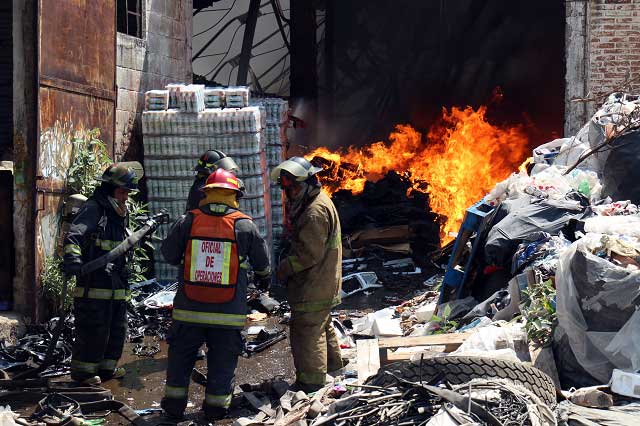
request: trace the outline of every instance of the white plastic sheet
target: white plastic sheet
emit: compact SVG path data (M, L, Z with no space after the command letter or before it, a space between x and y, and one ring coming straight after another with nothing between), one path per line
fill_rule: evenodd
M640 216L636 215L628 216L595 216L584 219L585 226L584 228L586 232L593 233L613 235L627 235L625 236L640 238Z

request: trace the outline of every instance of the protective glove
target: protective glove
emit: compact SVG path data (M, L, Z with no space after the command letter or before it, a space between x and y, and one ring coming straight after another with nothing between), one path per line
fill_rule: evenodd
M65 263L64 266L64 273L67 278L71 278L71 277L80 275L80 274L83 264L79 262L74 262L72 263Z
M266 292L269 290L271 282L271 275L266 275L268 276L262 277L256 276L254 286L255 284L256 289L262 292Z

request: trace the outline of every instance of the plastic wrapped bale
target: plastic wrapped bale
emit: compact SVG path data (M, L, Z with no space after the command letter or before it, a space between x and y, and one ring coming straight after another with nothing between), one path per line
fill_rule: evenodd
M561 255L556 276L558 325L566 335L571 349L578 363L596 379L601 383L606 383L610 378L613 369L640 369L640 315L637 310L640 293L640 271L621 267L598 255L606 252L607 237L600 234L588 234L583 238L577 241Z
M501 266L507 266L517 249L518 245L533 233L541 231L556 235L571 219L581 219L584 215L585 209L579 197L577 199L551 200L532 199L530 204L521 204L513 209L501 220L494 225L489 232L484 249L486 263Z
M640 131L635 131L619 137L611 143L611 150L604 166L603 177L604 188L603 189L603 195L609 196L614 200L628 200L636 204L640 203L640 185L637 184L640 180Z

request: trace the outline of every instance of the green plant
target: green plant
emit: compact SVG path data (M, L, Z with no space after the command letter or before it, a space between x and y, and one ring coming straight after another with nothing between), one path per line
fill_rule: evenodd
M436 315L432 315L431 322L439 323L439 329L435 330L432 334L445 334L455 332L459 324L458 322L449 319L451 314L451 308L449 304L446 304L443 310L442 317Z
M99 139L100 135L100 129L94 129L88 131L76 134L72 141L73 148L72 153L72 161L67 174L67 188L70 193L77 193L89 197L98 185L97 178L112 161L109 157L105 144Z
M68 309L71 305L73 301L73 291L75 287L75 277L70 278L68 281L67 293L63 305L62 297L62 293L65 277L62 271L62 259L56 256L46 257L41 274L41 282L43 295L55 304L55 309L57 312L62 305L64 309Z
M66 175L67 192L71 194L81 194L89 198L100 183L97 179L112 161L109 156L105 144L100 138L100 129L95 129L83 132L77 132L72 139L72 160ZM62 272L62 259L56 256L46 259L42 275L43 294L59 307L64 276ZM127 270L130 282L135 283L146 279L144 275L147 271L143 263L150 261L146 249L136 246L127 258ZM126 227L135 231L140 227L141 218L147 214L146 204L130 199L126 206L130 216ZM67 299L65 303L65 307L69 306L73 300L71 296L75 283L75 277L70 283Z
M556 296L556 291L550 279L541 283L536 284L523 291L524 298L520 308L522 315L526 319L525 327L529 340L543 346L550 344L552 339L557 319L555 307L553 303Z
M145 247L138 245L129 253L126 265L130 283L136 283L146 280L145 274L148 270L148 268L144 267L144 263L150 260ZM128 222L127 227L134 232L143 226L144 219L148 214L147 205L132 198L129 198L127 202L128 218Z

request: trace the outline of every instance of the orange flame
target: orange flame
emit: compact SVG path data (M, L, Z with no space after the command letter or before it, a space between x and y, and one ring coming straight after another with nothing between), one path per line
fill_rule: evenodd
M479 200L494 187L496 183L508 177L525 159L529 151L529 142L521 126L507 126L499 127L491 124L485 119L486 107L482 106L475 111L472 107L443 109L441 118L429 131L425 137L409 125L397 125L395 131L390 134L388 143L379 142L360 148L350 147L345 151L332 152L322 146L305 156L309 160L320 156L325 170L322 179L327 191L331 194L340 189L347 189L356 194L362 192L366 180L375 182L392 170L407 176L416 190L423 190L427 181L431 210L447 218L441 229L443 244L451 240L452 234L458 231L467 208Z

